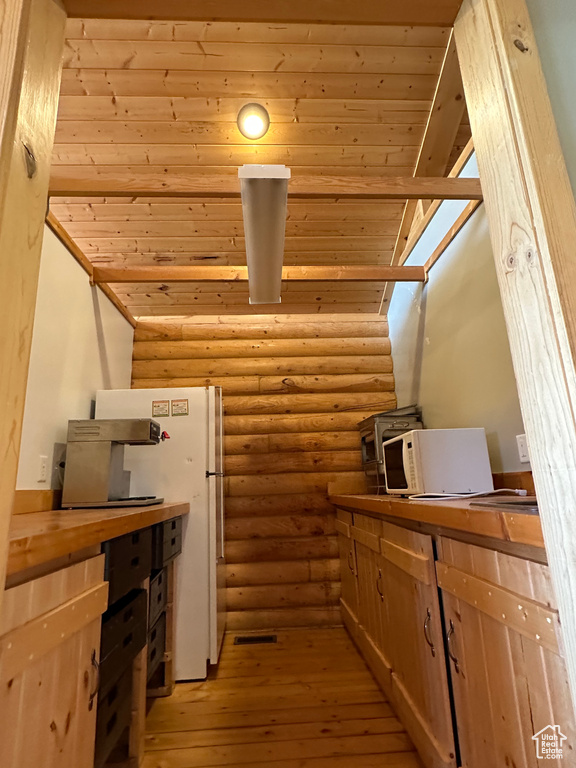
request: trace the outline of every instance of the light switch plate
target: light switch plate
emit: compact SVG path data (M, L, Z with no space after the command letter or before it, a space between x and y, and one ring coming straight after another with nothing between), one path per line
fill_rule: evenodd
M527 444L526 435L522 434L523 435L517 435L516 437L518 448L519 457L521 463L529 463L530 461Z
M44 455L39 455L39 467L38 482L43 483L47 482L48 478L48 457Z

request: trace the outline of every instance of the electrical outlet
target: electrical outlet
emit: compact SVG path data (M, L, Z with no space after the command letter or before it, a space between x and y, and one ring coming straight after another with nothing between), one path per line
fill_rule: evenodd
M48 457L44 455L40 455L39 460L39 467L38 482L43 483L47 482L48 478Z
M523 435L517 435L516 437L518 448L519 457L521 463L529 463L530 461L527 444L526 435L522 434Z

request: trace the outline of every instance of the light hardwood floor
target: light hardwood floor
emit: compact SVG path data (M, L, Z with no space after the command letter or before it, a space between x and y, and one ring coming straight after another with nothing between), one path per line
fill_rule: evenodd
M218 669L206 682L179 684L172 698L155 700L147 719L145 768L201 768L212 766L273 768L422 768L411 742L343 628L328 629L285 630L277 632L278 644L271 645L233 646L234 634L227 635Z

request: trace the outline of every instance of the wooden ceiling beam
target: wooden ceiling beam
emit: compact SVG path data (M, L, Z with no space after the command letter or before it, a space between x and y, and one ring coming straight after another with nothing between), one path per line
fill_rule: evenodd
M424 176L443 175L446 171L448 163L466 107L463 85L453 32L452 32L447 47L435 94L413 176ZM414 223L418 201L410 200L406 204L391 263L395 265L400 264ZM386 313L395 287L392 283L383 294L381 311Z
M238 198L240 194L238 178L231 175L181 174L177 177L160 174L141 173L133 168L130 177L110 167L77 167L57 166L52 169L50 196L66 197L115 196L168 197ZM310 175L293 177L289 183L289 198L294 199L430 199L482 200L480 180L475 178L460 179L439 177L420 178L406 177L387 177L333 176Z
M248 267L177 266L159 266L157 267L115 268L94 267L93 280L96 284L103 283L134 283L224 281L248 281ZM355 282L392 281L411 282L424 282L426 278L425 267L354 266L295 266L283 268L281 279L291 281L332 281L343 280Z
M463 0L413 0L403 3L368 0L358 4L347 0L248 0L197 0L192 3L187 0L165 0L161 3L156 0L65 0L64 4L69 18L86 18L185 21L222 21L280 23L355 24L378 25L452 26Z

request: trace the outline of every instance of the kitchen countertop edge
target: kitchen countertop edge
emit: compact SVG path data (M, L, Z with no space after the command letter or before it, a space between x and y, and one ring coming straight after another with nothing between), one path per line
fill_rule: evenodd
M455 530L508 542L514 544L521 544L545 549L544 541L539 516L488 508L470 507L470 502L461 500L413 500L365 494L330 495L330 500L335 506L351 510L370 512L378 515L443 527L448 530Z
M172 518L189 514L190 503L176 502L140 507L99 508L75 510L56 510L13 515L10 526L7 576L50 562L111 539L143 529Z

